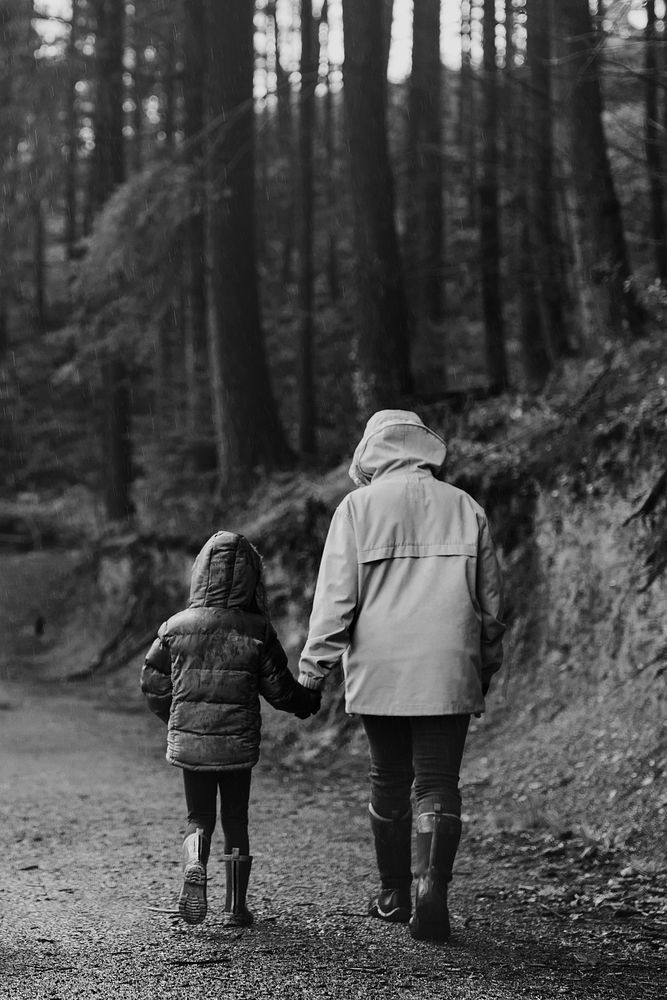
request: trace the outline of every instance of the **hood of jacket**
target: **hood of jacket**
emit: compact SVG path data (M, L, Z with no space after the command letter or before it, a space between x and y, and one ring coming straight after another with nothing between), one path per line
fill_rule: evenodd
M189 608L212 607L264 612L261 557L245 537L234 532L220 531L209 538L195 559L191 579Z
M367 485L377 476L392 472L429 472L438 479L442 478L447 450L445 442L425 425L416 413L403 410L380 410L369 419L361 440L355 450L349 472L350 477L357 486Z

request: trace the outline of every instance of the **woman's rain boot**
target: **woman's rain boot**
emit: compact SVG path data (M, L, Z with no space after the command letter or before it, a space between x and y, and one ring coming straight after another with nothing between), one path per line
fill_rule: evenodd
M204 921L207 911L206 886L207 877L206 868L210 846L209 839L205 834L203 829L199 828L192 833L186 836L183 843L184 881L179 900L179 913L183 920L190 924L198 924Z
M417 882L414 914L410 921L410 931L413 938L423 940L447 941L451 933L447 903L447 884L451 880L453 865L461 835L461 821L458 816L443 812L441 802L426 801L419 804L417 822L416 867Z
M410 810L401 817L396 813L390 818L381 817L369 804L370 821L375 843L377 863L381 881L381 891L370 903L368 914L388 922L405 923L409 920L411 911L411 840L412 814Z
M236 847L230 854L223 855L226 867L226 899L223 923L227 926L250 926L253 922L253 915L246 906L246 895L252 862L252 856L243 856Z

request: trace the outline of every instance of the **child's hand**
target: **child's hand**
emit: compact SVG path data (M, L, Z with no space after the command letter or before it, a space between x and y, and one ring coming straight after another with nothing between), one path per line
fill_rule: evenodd
M294 693L294 706L293 711L296 717L300 719L306 719L318 712L321 706L321 691L306 688L297 682Z

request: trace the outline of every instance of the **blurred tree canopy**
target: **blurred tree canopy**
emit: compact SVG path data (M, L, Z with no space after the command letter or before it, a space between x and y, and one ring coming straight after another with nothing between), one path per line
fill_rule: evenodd
M505 391L538 392L566 357L600 357L611 344L659 335L665 282L665 3L600 0L428 0L416 7L402 0L5 0L0 11L0 440L4 491L56 489L78 481L105 499L107 516L122 521L166 491L186 488L220 498L243 490L264 471L337 461L373 408L441 400L464 406L466 399Z

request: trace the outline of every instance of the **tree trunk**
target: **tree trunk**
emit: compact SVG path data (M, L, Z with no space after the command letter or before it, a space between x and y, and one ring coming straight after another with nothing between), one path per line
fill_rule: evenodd
M474 137L475 105L475 90L472 63L472 0L461 0L461 64L459 118L459 144L463 161L464 182L467 205L467 212L469 224L475 224L477 217L477 197L475 177L477 163Z
M2 327L3 355L13 331L14 309L19 292L17 240L15 221L23 177L15 168L17 146L23 134L24 124L17 99L20 88L24 86L25 77L22 67L28 65L33 72L35 62L31 36L30 20L33 5L15 2L11 5L3 2L0 6L0 114L3 126L0 130L0 320Z
M8 265L12 257L11 226L4 213L0 213L0 367L4 361L9 349L10 337L9 307L11 299L11 285ZM10 190L5 193L5 210L7 213L14 199L14 192ZM0 19L0 29L3 23Z
M163 75L164 109L163 124L166 148L169 155L173 155L175 136L176 106L176 48L175 25L170 22L167 25L168 34L166 48L166 62Z
M294 160L294 151L298 142L295 125L295 103L292 98L292 90L287 72L283 68L281 58L281 41L278 22L276 0L268 0L266 12L274 27L276 87L278 122L278 144L280 159L285 163L284 180L284 191L278 199L278 217L279 229L284 238L282 250L282 267L281 280L284 287L293 282L293 255L295 239L295 216L299 193L295 190L297 170Z
M655 0L646 0L647 21L646 32L645 83L645 138L647 167L649 176L651 232L653 241L657 274L662 284L667 286L667 240L665 230L664 203L662 173L662 158L658 120L658 66L657 62L658 46L656 27Z
M208 340L221 493L227 493L249 481L257 466L276 467L288 460L289 454L271 390L261 328L257 283L254 229L255 204L254 187L255 141L253 95L254 52L253 47L253 0L207 0L208 25L209 113L207 228L209 325Z
M483 91L482 166L479 190L481 247L480 251L487 373L493 391L501 391L507 386L508 378L502 305L500 264L501 260L499 208L498 166L499 162L497 129L498 113L498 77L496 63L496 35L495 0L484 0L483 37Z
M537 392L543 385L552 368L551 360L547 351L542 329L543 315L543 304L540 298L539 280L536 271L534 251L534 233L527 217L521 221L521 230L519 246L519 259L521 270L520 293L520 321L523 364L526 380L529 388ZM519 209L523 210L525 206L520 202Z
M526 0L527 49L526 54L529 84L527 105L524 117L528 129L524 147L528 154L521 161L529 167L522 184L525 195L525 224L528 230L524 235L537 285L536 294L540 319L531 336L540 340L551 366L568 351L564 305L567 299L557 209L558 201L554 169L553 110L551 76L551 39L548 4L541 0ZM540 354L536 347L533 353Z
M411 254L419 301L423 303L425 315L431 320L441 321L444 311L443 254L443 162L442 139L442 86L440 52L440 0L423 0L414 6L412 67L409 95L409 131L410 139L408 196L412 204L412 221L407 228L413 233Z
M517 91L515 79L514 9L513 0L505 0L505 62L503 78L503 109L502 113L504 128L504 164L506 176L512 180L515 161L515 129L516 125L515 106L517 102Z
M327 69L326 90L324 112L324 141L328 174L326 186L327 212L327 276L331 300L336 303L340 297L340 287L336 230L336 221L338 216L337 163L338 152L336 139L337 130L336 102L332 89L332 65L330 55L330 28L328 18L328 1L324 0L321 17L322 22L326 24L326 41L323 46L323 54Z
M4 288L0 285L0 365L2 365L6 357L9 346L9 336L6 295Z
M394 183L390 168L385 118L386 88L381 44L383 0L369 0L362 4L354 0L343 0L343 18L345 42L344 95L357 254L357 400L361 411L366 413L380 407L395 405L398 397L411 392L413 387L410 365L411 326L394 222Z
M299 216L300 230L299 249L300 269L299 292L299 347L298 351L299 393L299 449L302 456L314 455L316 451L316 415L313 366L314 319L313 314L313 281L314 207L313 136L316 86L318 70L318 50L315 37L315 27L312 14L312 0L301 0L301 92L299 122L300 210Z
M45 280L45 247L44 216L42 202L39 197L35 197L32 204L33 224L33 264L34 286L34 297L33 301L35 326L38 333L43 333L46 328L46 303Z
M206 50L206 36L205 13L201 0L184 0L184 62L183 77L185 152L192 171L192 180L189 186L190 210L186 233L184 271L184 334L186 413L186 429L190 442L190 452L193 471L200 471L209 465L207 442L213 442L212 407L208 366L206 332L207 322L205 252L205 225L203 208L205 180L203 151L206 93L204 54Z
M130 386L127 366L121 360L109 359L103 365L103 382L106 440L107 450L104 456L104 465L107 470L106 483L106 511L111 520L127 520L135 513L130 494L130 487L133 479L130 410Z
M99 209L113 190L125 181L125 166L123 128L123 84L124 4L119 0L96 0L96 87L94 124L95 140L91 169L92 208ZM129 402L130 396L128 371L124 361L112 356L103 363L103 385L105 416L105 436L106 508L110 520L121 520L131 517L134 509L131 497L132 469Z
M124 4L119 0L95 0L96 28L96 85L94 118L95 144L92 156L91 172L92 200L95 211L100 209L111 192L126 179L123 130L123 99L124 95L123 78Z
M529 389L538 390L542 387L552 367L545 325L546 304L543 298L542 279L538 249L542 245L541 219L534 216L538 178L536 168L537 162L534 120L531 114L532 104L536 99L533 86L522 88L517 108L517 139L524 154L517 159L515 180L516 194L515 209L520 230L517 243L518 283L518 293L520 304L519 320L524 374Z
M10 344L9 315L10 287L6 266L11 254L9 222L4 213L0 213L0 370L6 358ZM9 207L9 199L5 197L5 212ZM0 13L0 29L3 27Z
M72 0L72 11L67 59L68 71L67 116L67 155L65 171L65 196L66 230L65 241L67 257L70 261L74 258L78 236L77 215L78 159L78 133L77 96L75 86L77 82L77 51L76 46L78 26L78 0Z
M143 77L146 69L142 46L135 37L135 65L133 75L133 95L134 101L133 122L132 167L136 173L143 168L144 156L143 152L144 140L144 124L145 120L143 104L146 87L146 82Z
M582 340L590 350L596 350L610 334L621 335L627 330L634 337L643 333L644 313L636 299L628 258L621 214L612 176L602 122L602 100L597 59L598 40L592 23L588 0L558 0L553 6L556 29L558 72L556 78L564 141L563 166L567 171L566 182L570 188L570 200L575 212L572 224L578 246L576 252L583 268L581 278L584 300L579 311L583 319Z

